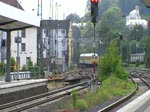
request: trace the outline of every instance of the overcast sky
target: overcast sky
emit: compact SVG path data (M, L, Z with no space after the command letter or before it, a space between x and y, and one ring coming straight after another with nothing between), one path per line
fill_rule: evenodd
M56 3L59 5L58 10L58 19L63 19L64 17L65 15L65 18L68 14L73 13L75 13L79 15L80 17L84 16L86 5L87 0L53 0L53 15L54 20L56 15L56 11L55 9ZM26 11L30 11L31 13L31 11L36 14L37 14L37 10L38 0L22 0L18 0ZM50 1L52 1L52 0L42 0L43 1L43 19L48 19L51 15L52 17L52 12L50 16ZM31 10L34 9L34 11ZM39 0L40 2L41 0Z

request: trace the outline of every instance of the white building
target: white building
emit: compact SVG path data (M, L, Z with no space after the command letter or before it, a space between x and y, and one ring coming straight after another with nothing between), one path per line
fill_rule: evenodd
M148 22L146 20L142 19L141 18L139 11L139 7L137 5L134 10L133 10L128 14L130 15L126 17L126 25L129 29L133 29L134 26L138 25L143 26L143 28L147 29Z
M71 25L72 25L70 21L68 20L42 20L42 24L41 28L42 30L43 46L43 53L44 63L43 63L45 68L49 68L51 72L52 71L57 69L59 73L60 72L63 72L67 70L68 68L72 64L73 46L72 29Z
M21 37L22 41L23 42L19 43L19 51L20 67L21 67L26 64L29 58L30 57L33 63L37 63L37 28L31 27L33 28L29 28L24 30L19 30L19 37ZM5 62L6 64L6 33L1 31L0 32L0 52L1 50L0 55L0 62ZM11 57L13 57L16 61L17 53L17 43L15 43L15 37L17 37L17 31L13 31L11 34Z
M6 44L4 45L0 45L0 62L5 62L6 64L6 55L7 49L6 51L7 38L7 34L5 31L9 30L11 34L10 38L11 40L10 47L11 55L9 56L14 57L15 61L16 60L17 54L17 43L15 43L15 38L19 36L19 38L20 36L22 40L20 44L19 42L19 53L20 67L21 67L26 64L26 63L30 56L33 63L37 63L37 27L41 26L40 25L40 18L32 13L26 12L23 9L19 4L17 0L0 0L0 6L1 13L0 23L2 23L1 26L2 31L0 31L0 38L1 44ZM19 35L18 34L17 32L19 32ZM4 21L4 26L3 24ZM20 29L22 30L17 30ZM7 10L4 10L5 9Z
M28 28L23 30L19 30L19 37L21 37L21 41L22 40L20 44L19 42L19 54L20 66L22 69L23 65L26 65L29 58L30 57L32 62L34 63L32 64L37 63L37 28L31 27L33 28ZM11 34L11 57L14 57L15 61L17 58L16 58L17 56L17 43L15 43L15 39L17 36L17 31L13 31Z
M4 61L6 57L6 33L2 31L0 31L0 63ZM5 60L5 62L6 62L6 61Z

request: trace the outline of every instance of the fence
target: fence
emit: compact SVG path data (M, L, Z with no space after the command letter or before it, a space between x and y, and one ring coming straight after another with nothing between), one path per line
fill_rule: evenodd
M41 68L38 66L24 66L20 67L18 77L17 75L17 71L13 69L15 68L12 66L11 67L11 73L10 71L11 79L14 80L18 78L21 79L37 78L41 77L42 73L41 75ZM0 67L0 76L4 76L6 73L6 66L2 66L4 67Z
M12 72L10 73L11 77L12 80L20 79L18 80L25 79L30 79L31 78L30 71L27 71L23 72L19 72L19 76L17 76L17 72Z

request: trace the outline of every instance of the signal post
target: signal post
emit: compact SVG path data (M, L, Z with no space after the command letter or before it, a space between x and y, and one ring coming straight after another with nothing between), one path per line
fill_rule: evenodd
M91 0L91 22L93 23L94 29L94 39L93 43L94 57L94 61L95 59L95 27L98 20L98 0ZM95 74L96 65L95 60L93 64L94 72ZM95 79L95 76L94 77Z

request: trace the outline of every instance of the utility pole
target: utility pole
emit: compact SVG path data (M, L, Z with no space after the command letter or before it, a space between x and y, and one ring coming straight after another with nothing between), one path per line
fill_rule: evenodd
M93 24L94 28L94 39L93 43L94 57L94 61L93 65L94 73L95 73L96 66L95 59L95 28L98 16L98 0L91 0L91 16L92 20L91 20ZM94 77L95 79L95 76Z
M39 0L38 1L38 7L37 16L41 15L41 21L42 19L42 0L39 1ZM41 7L41 11L40 9Z
M19 36L19 30L17 30L17 35L16 39L17 47L17 80L19 80L19 67L20 63L19 56L19 43L21 43L21 38ZM18 6L17 6L19 10L19 0L18 1Z

